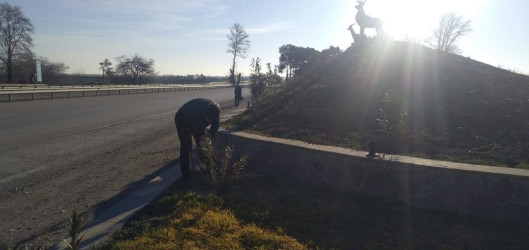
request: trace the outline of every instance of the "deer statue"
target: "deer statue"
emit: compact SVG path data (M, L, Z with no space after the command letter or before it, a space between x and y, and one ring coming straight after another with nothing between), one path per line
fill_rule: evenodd
M364 36L364 29L367 28L375 28L378 35L379 34L383 33L383 21L380 19L371 17L365 14L363 7L367 0L357 0L357 4L359 4L354 7L358 10L355 19L358 24L360 27L360 34Z
M348 29L350 32L353 38L353 43L361 43L367 40L367 36L364 34L357 34L354 30L353 26L355 25L353 24L349 26Z

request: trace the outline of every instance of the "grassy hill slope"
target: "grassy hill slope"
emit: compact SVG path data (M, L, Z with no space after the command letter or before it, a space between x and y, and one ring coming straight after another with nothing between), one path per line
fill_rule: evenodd
M236 127L255 130L268 135L303 140L314 143L336 145L365 150L367 141L375 139L380 150L385 152L474 163L516 167L528 167L529 157L529 77L507 71L461 56L443 53L419 45L402 42L375 41L364 45L354 45L339 55L316 63L302 73L280 93L267 99L255 108L234 120Z

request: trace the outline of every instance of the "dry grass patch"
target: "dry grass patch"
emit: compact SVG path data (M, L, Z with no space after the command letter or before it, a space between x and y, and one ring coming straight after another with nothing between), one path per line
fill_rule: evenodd
M170 193L149 206L134 220L128 223L126 227L115 235L113 241L102 248L117 249L237 249L246 248L281 249L303 249L303 245L294 239L282 233L273 231L242 220L234 215L232 211L227 207L223 198L215 194L214 190L206 191L210 187L206 181L201 180L193 183L193 188L189 189L183 186L183 183L178 183Z

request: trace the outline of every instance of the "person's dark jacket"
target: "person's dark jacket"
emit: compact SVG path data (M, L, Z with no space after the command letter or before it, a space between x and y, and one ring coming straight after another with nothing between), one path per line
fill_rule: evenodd
M213 137L219 128L219 123L220 109L219 105L212 101L211 100L199 98L200 99L194 99L188 102L181 107L177 112L175 116L175 122L177 126L181 128L184 133L188 133L194 135L203 135L205 128L211 124L211 128L210 128L208 133Z

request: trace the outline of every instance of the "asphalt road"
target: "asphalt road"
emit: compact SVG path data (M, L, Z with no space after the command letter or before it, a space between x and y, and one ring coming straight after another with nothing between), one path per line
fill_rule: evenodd
M198 97L207 98L218 102L221 106L221 117L242 109L233 107L233 89L220 89L146 94L47 100L6 103L0 103L0 248L5 244L35 243L50 245L66 235L65 223L69 214L73 211L83 212L89 216L99 212L116 200L178 158L178 141L173 122L174 114L185 102ZM248 97L248 89L243 89L243 96Z
M208 90L162 93L133 95L111 96L104 96L100 97L32 101L9 103L1 103L0 108L0 137L2 141L0 147L0 152L6 147L11 147L15 145L22 145L46 139L86 130L152 115L175 111L184 103L194 98L203 97L219 102L233 99L233 89L216 89Z
M207 90L146 94L67 99L32 101L0 104L0 182L15 174L20 174L21 170L26 169L24 166L8 165L3 162L2 154L14 148L26 147L45 142L49 140L76 134L83 132L107 127L133 120L159 115L166 115L172 117L181 105L194 98L202 97L230 106L233 95L233 89L217 89L213 90Z

